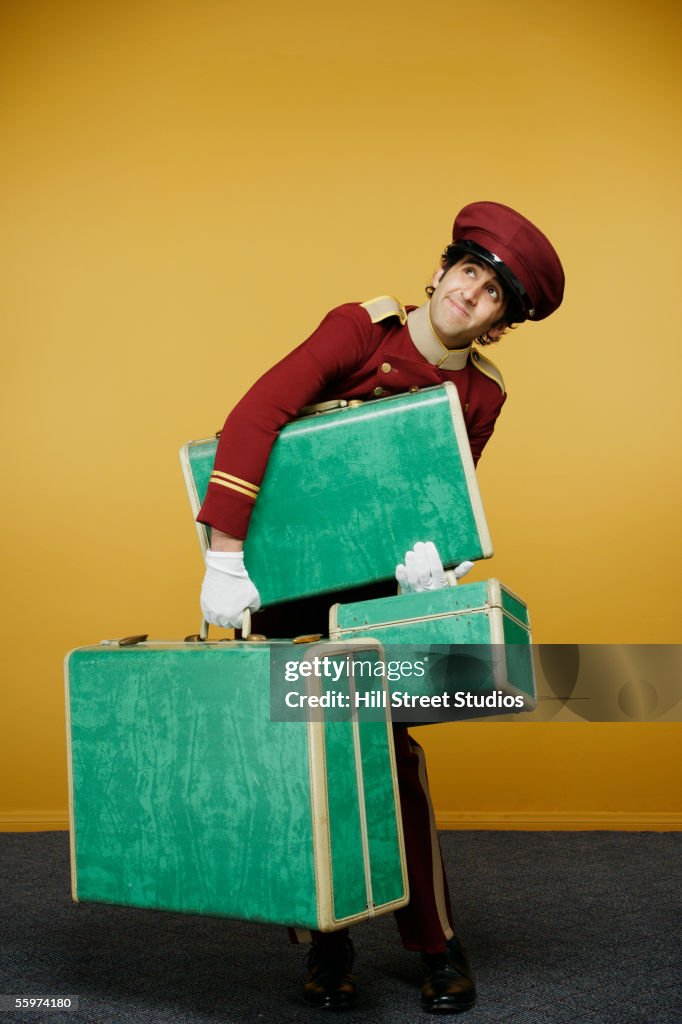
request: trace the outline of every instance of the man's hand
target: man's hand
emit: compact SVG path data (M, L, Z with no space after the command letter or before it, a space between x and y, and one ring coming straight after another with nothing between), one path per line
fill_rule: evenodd
M456 584L457 580L465 575L473 566L472 562L464 562L457 566L454 571L446 574L437 550L432 541L415 543L414 549L407 552L405 556L405 562L398 565L395 574L399 587L400 593L411 593L437 590Z
M395 574L401 593L410 593L437 590L449 586L439 554L433 542L416 542L414 549L408 551L405 556L405 562L400 564L396 568Z
M207 551L206 556L206 572L201 593L201 612L208 623L223 627L241 627L244 608L256 611L260 608L260 597L257 589L251 580L245 567L243 552Z
M474 567L474 563L470 561L463 561L456 566L452 571L447 573L448 576L452 575L451 585L455 585L459 579L463 578Z

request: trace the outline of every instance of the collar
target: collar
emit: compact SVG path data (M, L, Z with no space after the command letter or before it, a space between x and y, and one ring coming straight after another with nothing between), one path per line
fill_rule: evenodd
M429 303L426 303L408 313L407 322L408 329L412 342L420 354L432 365L448 371L455 371L463 369L466 365L472 348L472 342L465 348L454 349L450 350L443 345L436 335L431 324L429 314Z

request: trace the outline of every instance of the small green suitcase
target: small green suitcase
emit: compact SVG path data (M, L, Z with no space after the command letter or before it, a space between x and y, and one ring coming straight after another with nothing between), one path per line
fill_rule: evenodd
M386 660L425 664L424 675L401 675L399 690L415 697L424 696L424 708L415 719L415 706L393 703L393 720L440 721L534 710L536 703L536 690L529 616L525 602L494 578L428 592L414 593L348 604L335 604L330 610L329 634L332 639L360 639L371 636L380 641L384 647ZM444 693L451 695L447 707L438 706L435 714L429 700Z
M381 645L365 640L359 643L230 642L105 644L73 650L66 658L66 697L68 728L72 882L73 899L255 920L329 931L406 905L408 893L390 717L336 712L281 715L282 693L271 689L271 673L279 686L283 665L295 670L299 682L286 684L302 700L320 692L320 675L301 675L317 656L341 665L336 689L347 693L362 687L347 668L359 653L381 661Z
M491 557L493 552L457 391L450 382L421 391L360 403L296 420L283 428L273 448L252 516L245 545L246 565L259 590L262 606L392 579L397 564L418 540L433 540L445 565ZM217 440L191 441L181 449L180 456L194 516L198 515L214 464ZM207 529L197 523L202 550L207 548Z

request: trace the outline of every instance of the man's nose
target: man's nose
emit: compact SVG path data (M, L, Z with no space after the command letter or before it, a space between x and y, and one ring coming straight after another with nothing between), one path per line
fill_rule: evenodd
M478 299L480 290L479 285L475 282L471 282L462 288L462 296L469 304L475 306Z

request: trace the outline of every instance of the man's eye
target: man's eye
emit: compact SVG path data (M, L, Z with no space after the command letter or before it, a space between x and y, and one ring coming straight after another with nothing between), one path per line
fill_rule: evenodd
M498 291L494 286L490 286L488 289L489 293L493 299L497 299L498 297Z
M465 273L466 273L473 276L475 273L475 269L472 267L466 267L465 269Z

